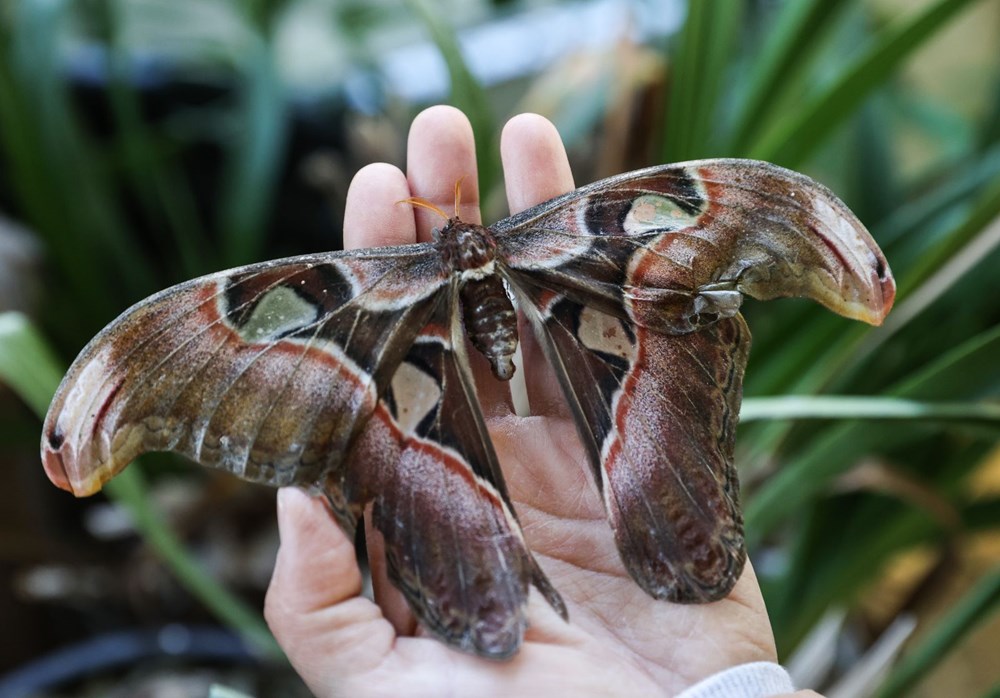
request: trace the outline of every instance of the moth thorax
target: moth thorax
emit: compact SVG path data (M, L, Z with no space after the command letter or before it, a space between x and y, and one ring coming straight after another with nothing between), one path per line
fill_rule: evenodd
M453 218L443 228L436 232L435 242L442 255L442 259L454 269L460 271L476 270L488 267L495 257L496 243L490 231L482 225L469 223Z
M518 341L516 313L501 279L495 274L478 279L470 279L462 286L461 293L465 328L473 344L490 362L493 374L500 380L510 380L515 370L512 360Z

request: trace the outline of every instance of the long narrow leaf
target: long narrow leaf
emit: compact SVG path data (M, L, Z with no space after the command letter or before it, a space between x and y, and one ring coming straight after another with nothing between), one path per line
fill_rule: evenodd
M97 13L109 47L109 69L108 92L110 106L117 125L117 133L126 167L126 183L142 205L147 220L155 222L152 229L158 230L160 221L165 222L174 242L185 278L197 276L213 268L213 260L207 249L207 236L203 230L194 203L192 193L164 154L158 153L153 131L144 121L137 93L133 86L132 68L129 55L123 43L120 13L109 3L98 3Z
M137 463L133 465L105 487L105 492L129 510L138 531L159 555L185 588L223 621L240 632L252 646L263 655L275 659L283 655L257 611L252 610L206 574L164 522L149 506L150 498ZM2 313L0 317L0 380L16 392L40 417L44 416L63 372L52 350L26 317L18 313Z
M0 313L0 380L14 391L37 415L44 415L63 373L56 355L26 316L17 312Z
M100 267L94 261L102 255L115 262L130 292L137 297L149 290L147 285L153 277L152 268L123 220L114 189L92 144L76 119L64 78L63 54L59 41L59 28L64 26L69 5L65 0L52 0L47 2L22 2L13 4L14 31L10 51L10 69L18 90L25 98L28 116L39 146L37 156L42 158L44 178L37 183L44 185L50 198L42 204L59 215L44 213L39 217L51 226L40 231L54 243L49 252L60 259L64 270L83 263L91 269ZM82 279L78 285L81 291L94 284L92 278L89 284Z
M150 496L140 468L134 463L105 486L106 493L130 512L136 528L182 585L224 623L233 628L262 656L272 659L280 659L284 656L258 611L252 609L207 574L159 515L149 506Z
M446 64L451 82L450 103L461 110L468 116L473 128L479 169L479 188L481 200L486 201L499 180L500 172L499 144L495 141L496 125L488 98L482 85L470 71L452 27L440 17L440 13L425 0L407 0L407 4L425 26Z
M991 183L1000 179L1000 145L995 145L990 149L970 154L942 172L936 171L938 186L919 188L908 203L902 205L872 228L873 234L888 255L892 254L898 242L906 242L906 236L959 205L967 202Z
M53 171L52 140L58 135L43 127L39 115L40 107L52 101L51 89L27 90L17 61L13 59L17 46L24 40L26 18L12 27L11 33L20 37L16 43L11 37L2 47L4 52L0 61L0 143L9 180L21 206L21 216L47 241L49 257L57 261L62 274L60 281L73 290L79 302L96 314L111 315L110 296L94 279L93 269L99 256L98 250L67 224L68 204L60 205L53 203L61 200L58 173ZM49 52L41 49L35 59L34 71L38 82L50 81L57 68L44 58ZM44 117L58 122L66 119L67 115L56 110L57 114ZM79 322L75 314L69 314L63 323L69 325Z
M239 110L240 130L231 144L227 182L220 214L224 258L227 267L261 260L268 213L284 155L287 133L285 96L269 46L262 35L253 34L247 41L248 47L239 64Z
M898 283L900 298L905 298L915 293L921 285L936 275L944 265L959 257L959 253L971 248L994 245L998 234L994 229L1000 222L1000 179L996 179L976 202L974 207L962 223L958 226L938 245L927 254L921 256L912 269L907 270Z
M886 30L871 47L846 68L834 84L804 104L786 120L779 122L765 133L750 149L750 156L794 167L805 161L832 131L854 113L859 104L866 98L917 49L946 26L947 22L974 0L939 0Z
M908 695L915 683L928 673L976 626L990 617L1000 609L1000 566L983 578L925 635L907 652L876 695L880 698Z
M876 578L888 559L900 551L922 543L938 543L943 527L924 510L892 499L880 498L874 502L826 501L811 509L816 515L808 517L795 531L795 541L790 552L791 569L782 577L780 585L771 585L765 598L780 654L785 654L800 643L811 628L829 609L852 604L866 584ZM864 504L878 504L878 510L873 513L873 506L858 506Z
M849 467L861 456L873 448L885 445L904 435L898 430L873 430L865 421L852 421L829 428L816 438L807 450L788 463L747 500L746 515L748 536L758 540L785 518L801 507L825 487L832 477ZM957 398L977 399L1000 390L1000 363L995 360L1000 354L1000 326L970 340L888 391L890 395L913 399L945 395Z
M688 16L670 64L671 76L671 87L662 156L664 162L726 154L724 142L712 138L714 122L713 117L738 34L739 21L744 4L725 0L705 0L688 3Z
M763 50L754 62L748 90L735 125L732 150L737 153L742 152L767 119L769 112L778 101L786 86L793 83L794 76L808 67L822 41L822 36L836 25L836 15L850 3L843 0L801 0L785 3L768 34Z
M982 423L1000 428L1000 403L932 402L886 397L842 396L784 396L769 398L748 398L744 400L739 421L814 419L893 419L943 421L958 421Z

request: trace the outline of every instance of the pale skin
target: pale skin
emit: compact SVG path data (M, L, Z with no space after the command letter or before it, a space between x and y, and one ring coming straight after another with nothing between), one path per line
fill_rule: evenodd
M651 599L631 580L621 563L571 417L540 348L522 324L523 370L532 416L514 415L507 385L493 378L484 359L473 356L479 397L528 544L568 606L570 623L563 621L533 590L529 608L530 627L520 652L508 662L494 662L454 651L422 631L400 594L387 579L380 535L367 525L375 602L361 596L362 580L352 541L334 524L321 501L293 488L280 491L277 505L281 544L265 606L266 620L295 668L317 696L633 696L669 696L725 668L752 661L777 661L774 640L759 587L750 564L727 599L704 605L679 605ZM449 213L454 209L454 183L462 178L461 218L480 223L473 132L464 114L450 107L434 107L419 114L410 128L406 173L388 164L371 164L356 175L348 195L344 225L345 246L355 248L430 241L432 228L444 223L432 214L398 202L409 197L423 197ZM562 140L551 123L538 115L524 114L511 119L502 132L501 149L510 211L517 212L575 188ZM799 691L798 698L817 694Z

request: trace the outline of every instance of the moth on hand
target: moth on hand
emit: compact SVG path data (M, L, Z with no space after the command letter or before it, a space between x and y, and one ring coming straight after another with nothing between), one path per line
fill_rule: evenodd
M477 400L467 346L486 356L497 379L510 379L518 337L517 310L526 317L562 385L627 571L650 596L672 602L709 602L727 596L743 570L746 556L733 449L751 335L739 311L744 294L759 299L803 295L846 317L879 325L893 303L895 286L885 258L861 223L829 190L802 175L763 162L720 159L652 167L594 183L486 227L449 218L429 243L307 255L220 272L169 288L131 307L89 343L64 378L46 417L41 446L46 471L55 484L81 497L92 494L142 452L172 451L254 482L322 492L337 523L351 535L366 504L372 503L374 524L385 538L389 575L426 629L453 647L489 658L509 658L523 641L530 584L565 616L565 606L526 546Z

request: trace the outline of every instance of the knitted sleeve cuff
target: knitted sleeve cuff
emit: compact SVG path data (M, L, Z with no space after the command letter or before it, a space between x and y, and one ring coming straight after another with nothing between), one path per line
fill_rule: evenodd
M770 662L754 662L726 669L701 681L682 692L677 698L762 698L795 692L795 688L787 671L778 664Z

